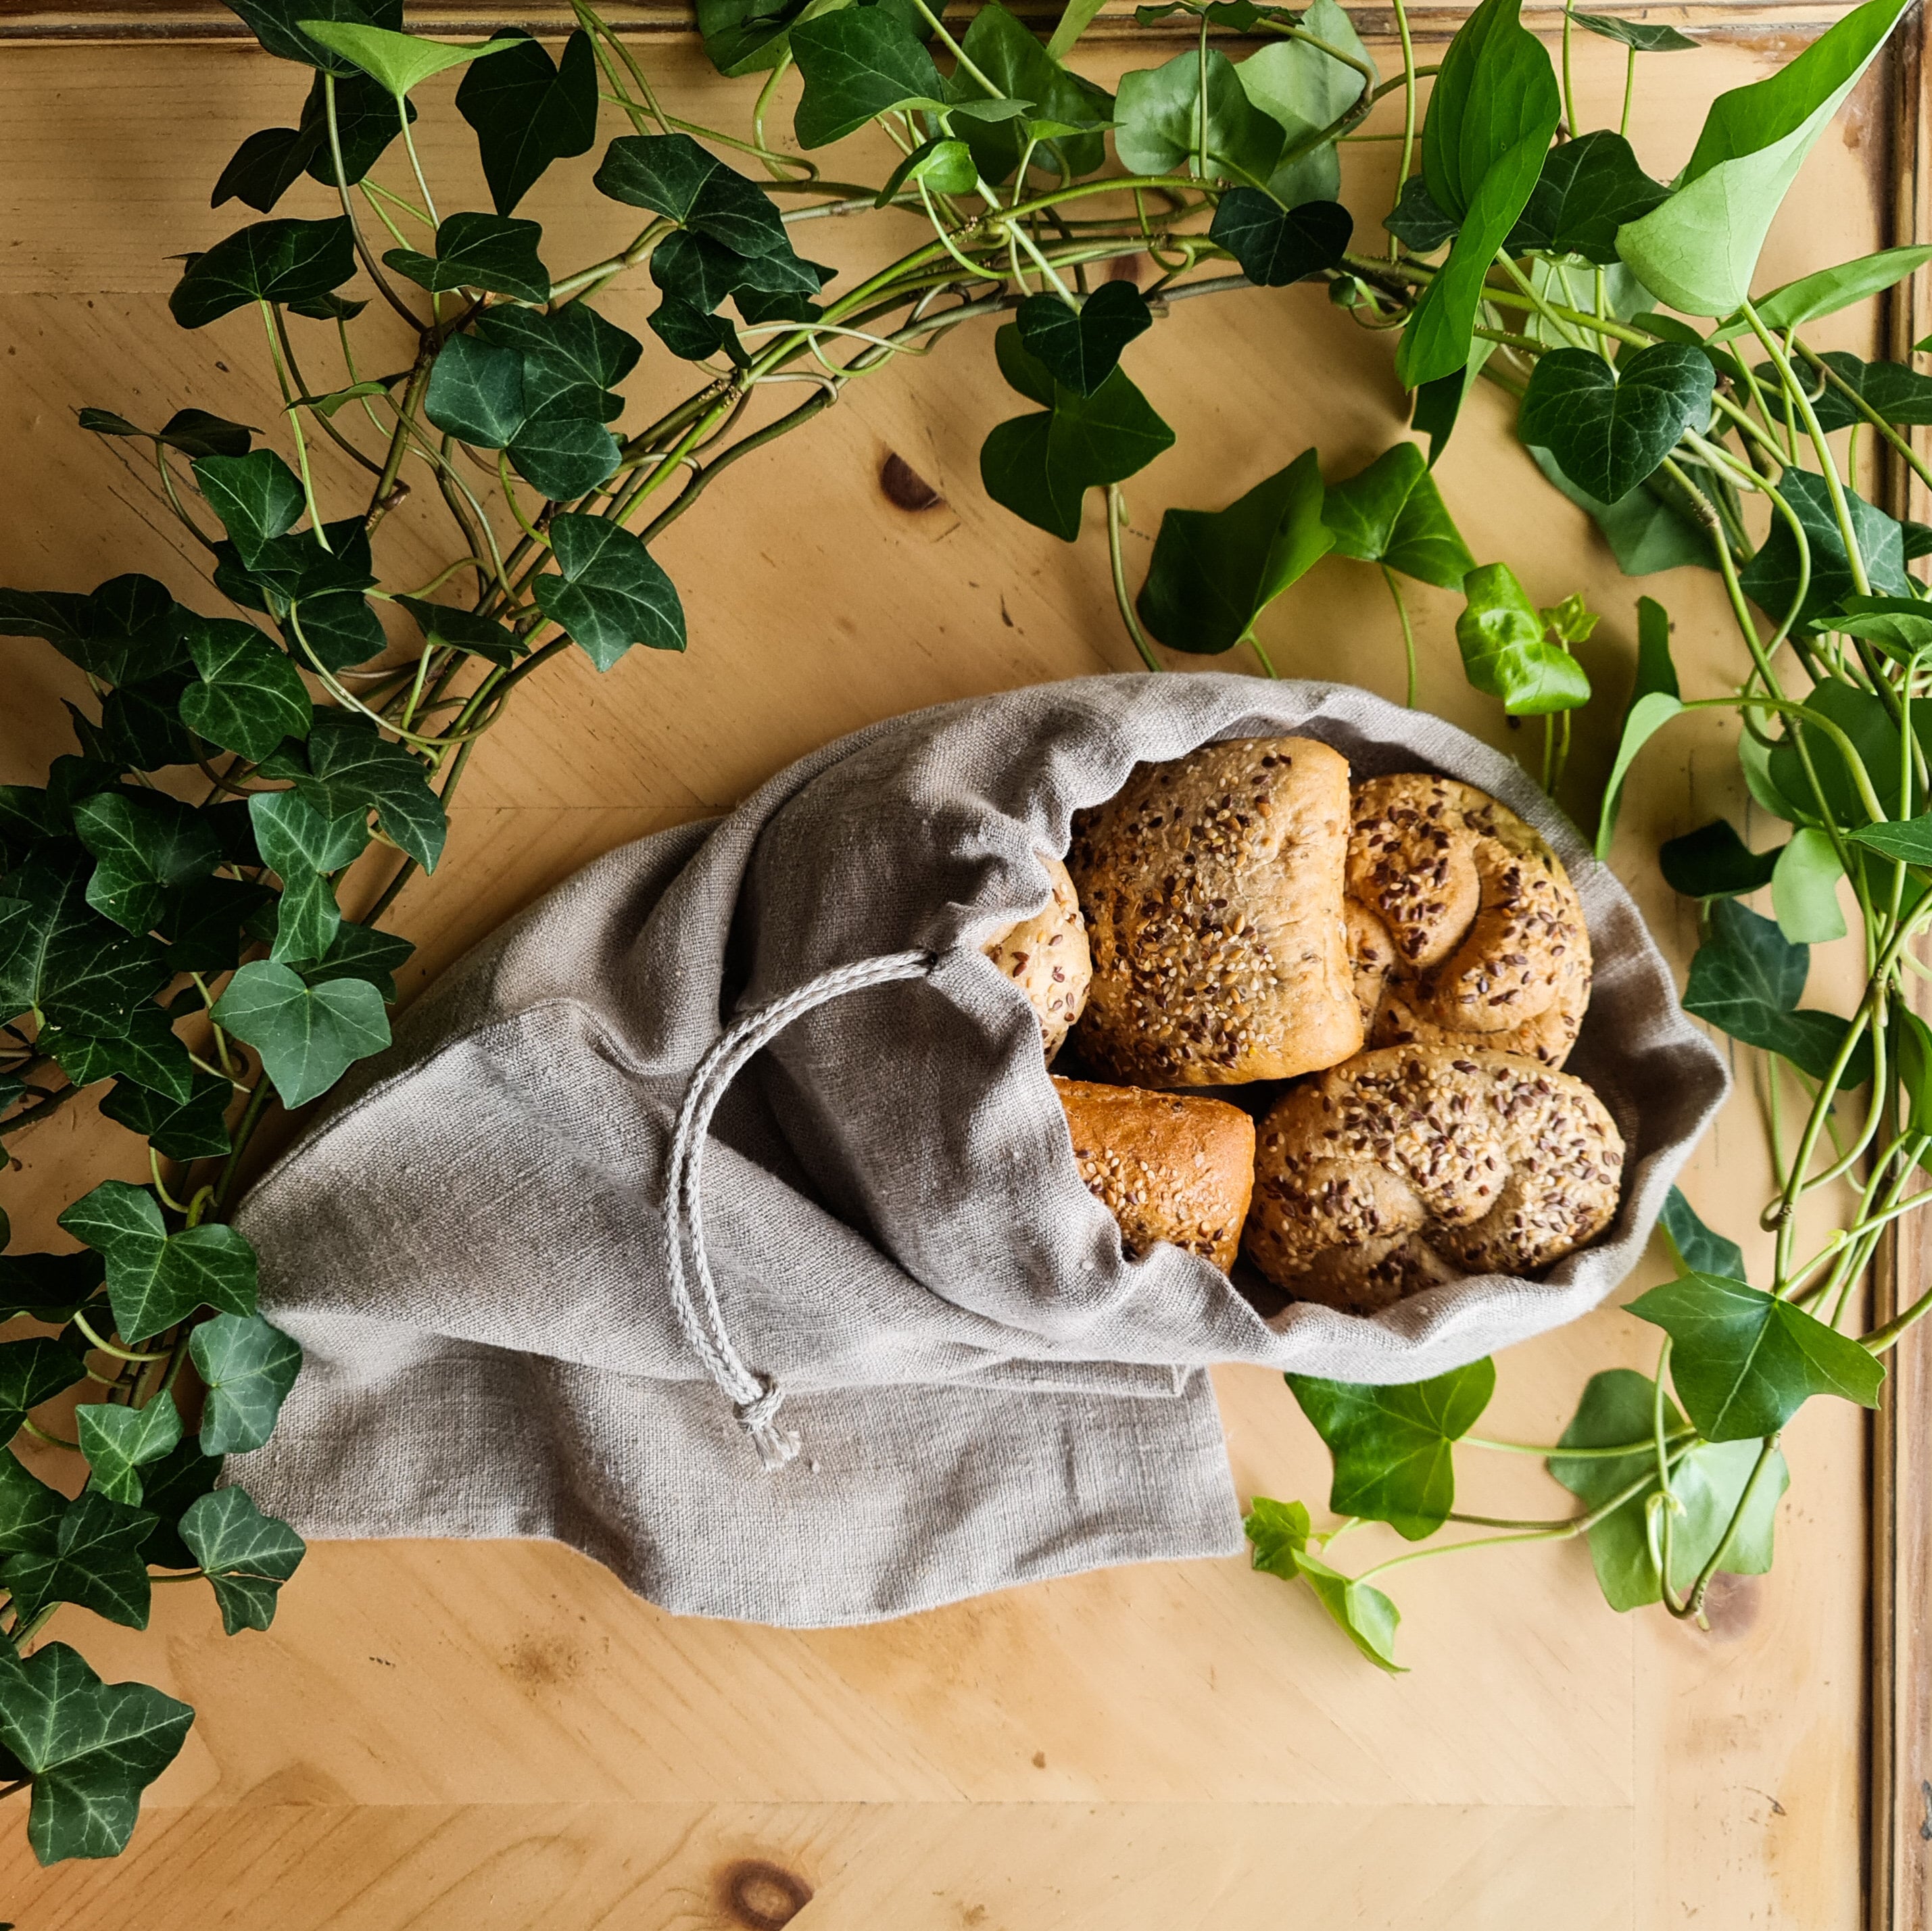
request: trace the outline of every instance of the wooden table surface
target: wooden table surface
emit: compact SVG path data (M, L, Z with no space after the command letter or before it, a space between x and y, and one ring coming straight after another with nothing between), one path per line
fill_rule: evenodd
M136 1914L151 1931L508 1931L775 1924L806 1894L812 1931L1226 1927L1837 1927L1856 1922L1859 1889L1864 1446L1856 1411L1814 1402L1794 1426L1775 1572L1723 1596L1710 1634L1604 1607L1579 1545L1468 1556L1404 1572L1400 1679L1364 1666L1304 1592L1231 1560L1142 1567L1045 1584L870 1629L802 1634L668 1618L579 1556L544 1544L327 1544L314 1549L269 1632L226 1641L202 1591L165 1590L145 1636L65 1609L55 1627L111 1680L138 1675L194 1704L197 1723L119 1862L38 1870L14 1813L0 1839L0 1916L27 1931L89 1931ZM744 465L661 544L690 613L688 654L634 652L604 677L574 653L530 685L472 763L439 874L412 887L391 922L419 942L409 990L584 859L652 829L722 811L786 761L868 720L935 701L1133 664L1108 593L1103 538L1065 547L991 506L977 484L977 445L1015 404L993 370L989 332L961 333L932 358L872 376L805 434ZM0 49L0 582L70 589L142 568L211 608L195 562L125 448L76 430L78 403L153 418L188 402L258 423L274 419L251 315L184 335L165 314L175 256L238 225L206 190L243 133L290 117L304 79L248 46L26 40ZM1165 505L1220 504L1312 443L1345 475L1402 433L1388 349L1306 287L1189 303L1134 350L1135 374L1180 439L1129 488L1136 575ZM1631 583L1514 442L1504 399L1480 388L1438 475L1476 555L1511 559L1539 601L1582 588L1605 620L1582 655L1604 697L1583 723L1577 797L1600 783L1634 659L1636 590L1667 602L1690 695L1719 690L1739 669L1714 577L1692 571ZM1681 967L1695 922L1656 872L1658 840L1748 805L1720 724L1702 718L1647 751L1628 790L1618 866ZM1887 166L1876 82L1822 143L1772 238L1762 283L1880 244ZM1400 694L1400 640L1373 571L1331 561L1281 601L1263 631L1283 674L1336 674ZM1648 1362L1640 1325L1611 1309L1505 1357L1488 1433L1552 1440L1592 1371ZM1233 1368L1216 1377L1239 1489L1325 1504L1326 1457L1276 1376ZM23 1249L46 1240L52 1213L108 1170L139 1177L135 1141L78 1105L22 1141L4 1193ZM1790 56L1789 38L1733 37L1647 66L1634 135L1654 173L1682 162L1711 97ZM1741 1238L1768 1189L1750 1071L1684 1183L1706 1216ZM30 781L68 742L63 670L43 646L8 643L0 778ZM1417 589L1425 704L1502 745L1521 743L1460 677L1450 595ZM590 161L562 166L531 199L553 262L592 259L626 217L586 191ZM712 77L688 39L653 47L676 112L742 113L748 85ZM1534 1465L1483 1460L1464 1490L1483 1510L1552 1514L1568 1502ZM476 182L466 129L431 110L424 159L441 179ZM386 535L391 581L443 560L427 528L394 518ZM1597 104L1622 85L1622 50L1580 35L1576 84ZM919 513L894 506L878 478L896 453L941 498ZM1392 149L1351 150L1348 193L1381 208ZM812 251L850 262L878 224L827 223ZM1112 38L1090 64L1102 80L1150 52ZM644 291L620 285L607 311L641 334ZM341 514L352 487L323 452L322 495ZM279 212L328 212L307 184Z

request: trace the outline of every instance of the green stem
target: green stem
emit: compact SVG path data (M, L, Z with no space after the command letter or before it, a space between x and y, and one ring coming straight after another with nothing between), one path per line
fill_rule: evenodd
M1164 667L1156 658L1133 608L1126 585L1121 542L1124 499L1118 484L1111 484L1106 486L1107 523L1112 577L1118 607L1123 624L1148 671L1161 672Z
M1385 562L1378 565L1396 609L1403 637L1406 671L1406 705L1412 710L1416 706L1418 694L1418 659L1411 619L1395 573Z
M332 551L316 496L306 442L290 373L281 358L270 304L263 299L256 304L261 314L274 370L284 397L284 410L293 436L303 493L314 538L324 551Z

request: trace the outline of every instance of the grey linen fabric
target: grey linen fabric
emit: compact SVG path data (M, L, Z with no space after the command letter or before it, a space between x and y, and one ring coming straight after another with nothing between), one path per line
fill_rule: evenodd
M314 1537L549 1537L572 1543L671 1610L802 1627L857 1623L1104 1564L1225 1554L1240 1546L1239 1519L1207 1367L1233 1360L1371 1383L1424 1378L1573 1319L1601 1301L1636 1263L1676 1173L1726 1093L1723 1060L1679 1009L1670 976L1623 889L1515 765L1458 730L1346 686L1208 674L1095 677L950 704L872 726L801 760L724 819L648 838L594 862L500 931L436 985L248 1198L239 1222L262 1257L264 1312L302 1343L308 1361L268 1447L230 1465L261 1504ZM1030 1007L978 948L1049 896L1037 852L1066 850L1072 813L1115 793L1134 766L1221 739L1298 733L1328 740L1364 775L1428 768L1481 787L1539 827L1571 870L1596 950L1595 994L1570 1066L1604 1099L1630 1150L1619 1216L1603 1240L1533 1280L1472 1276L1366 1318L1296 1303L1268 1319L1211 1266L1172 1247L1124 1260L1114 1221L1082 1185ZM694 1066L732 1019L830 970L911 949L934 955L929 976L849 992L797 1018L730 1087L704 1153L703 1220L723 1321L742 1361L782 1390L800 1458L767 1473L671 1307L662 1200L671 1129Z

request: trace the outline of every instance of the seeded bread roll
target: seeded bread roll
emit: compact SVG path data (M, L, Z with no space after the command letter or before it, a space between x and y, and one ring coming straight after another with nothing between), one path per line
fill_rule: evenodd
M1472 786L1423 774L1403 774L1370 780L1354 787L1347 867L1349 943L1356 989L1371 1047L1414 1042L1471 1046L1525 1054L1552 1067L1562 1066L1574 1044L1590 993L1592 962L1588 930L1568 873L1546 842L1519 817Z
M1139 766L1114 799L1076 819L1070 864L1088 924L1094 978L1077 1038L1084 1058L1114 1078L1154 1087L1227 1084L1286 1078L1337 1063L1363 1043L1342 919L1342 882L1348 821L1348 763L1336 751L1311 739L1287 738L1217 742L1170 763Z
M1084 1007L1091 977L1088 938L1072 880L1061 861L1043 853L1039 855L1052 882L1052 902L1039 914L1020 922L986 943L982 950L997 970L1013 979L1034 1008L1040 1020L1046 1057L1051 1063Z
M1133 1258L1162 1241L1184 1248L1227 1272L1237 1257L1255 1175L1255 1127L1249 1114L1228 1103L1201 1097L1163 1094L1056 1077L1052 1081L1066 1112L1082 1179L1120 1222L1124 1251Z
M1610 1114L1584 1082L1518 1055L1419 1044L1368 1052L1290 1091L1266 1116L1258 1135L1255 1195L1244 1243L1249 1257L1274 1283L1303 1297L1352 1312L1372 1312L1432 1285L1470 1273L1520 1274L1545 1267L1597 1237L1613 1218L1619 1195L1624 1147Z

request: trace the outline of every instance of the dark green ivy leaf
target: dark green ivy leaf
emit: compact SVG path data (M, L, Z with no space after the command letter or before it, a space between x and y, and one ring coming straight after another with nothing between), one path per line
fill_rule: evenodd
M332 941L318 958L296 961L297 970L308 984L315 985L338 979L362 979L374 986L386 1003L393 1003L397 995L394 973L412 956L416 949L412 942L350 921L340 923Z
M477 212L461 212L448 216L437 229L434 257L408 249L391 250L383 256L386 264L433 292L468 288L501 294L529 304L541 304L549 299L550 278L536 253L542 230L536 222Z
M198 1561L182 1540L177 1525L193 1503L212 1490L224 1465L223 1458L202 1454L195 1436L185 1436L168 1455L146 1466L142 1473L143 1507L158 1517L156 1526L149 1531L141 1547L144 1561L155 1567L183 1570L199 1567Z
M24 1314L37 1321L64 1325L75 1311L92 1297L104 1279L104 1265L98 1255L83 1249L74 1253L0 1255L0 1320Z
M277 930L272 956L280 961L319 957L332 943L341 920L331 876L355 861L370 841L366 805L329 817L300 790L256 792L248 802L262 859L284 881L277 910Z
M424 397L425 412L435 427L476 448L506 448L525 418L522 358L511 348L492 346L473 335L464 334L448 340L435 357Z
M1826 351L1820 359L1886 421L1900 427L1932 425L1932 379L1904 364L1888 361L1864 361L1846 351ZM1800 370L1816 384L1808 391L1821 428L1829 433L1864 419L1844 391L1814 370ZM1754 373L1774 389L1779 379L1770 364L1762 363Z
M163 912L158 930L170 942L166 964L173 970L215 973L232 970L238 962L242 933L272 893L262 884L216 877L194 881L176 892ZM230 862L260 863L250 831L248 855ZM248 824L245 805L240 808L244 829ZM221 807L204 815L218 818Z
M0 1342L0 1442L11 1440L30 1411L85 1378L82 1356L62 1342L45 1336Z
M180 1523L180 1535L196 1557L213 1588L222 1614L226 1634L234 1636L244 1628L266 1630L272 1623L280 1586L292 1575L306 1551L302 1539L284 1522L262 1514L243 1489L230 1487L206 1495L188 1507Z
M373 809L385 834L428 871L434 871L447 835L447 820L441 800L430 786L426 766L404 747L382 736L374 724L353 713L332 707L315 713L305 747L285 745L259 767L265 776L289 778L323 817L332 819ZM556 523L578 520L598 522L602 520L557 517Z
M164 586L147 577L132 574L110 580L88 595L0 590L0 634L42 637L83 670L112 685L150 679L182 664L186 655L176 634L172 599Z
M293 1339L260 1317L222 1315L196 1326L190 1339L190 1355L209 1391L200 1433L201 1447L210 1456L246 1452L262 1447L272 1432L280 1406L301 1371L302 1350Z
M351 1063L388 1046L391 1036L382 1000L374 986L357 978L309 985L288 965L257 960L240 968L213 1009L215 1022L260 1054L266 1073L285 1106L297 1107L327 1091Z
M850 6L799 22L792 30L789 46L804 85L794 123L800 146L814 148L843 138L879 114L905 106L941 106L946 98L944 83L924 46L897 14L881 6Z
M102 701L100 735L105 757L118 769L152 772L193 761L194 749L178 715L178 705L186 682L176 673L142 682L116 685Z
M252 301L286 302L314 299L337 289L356 271L352 236L346 217L316 221L280 219L253 224L217 243L207 252L192 256L170 299L170 312L182 328L196 329Z
M196 1070L188 1098L178 1103L134 1081L120 1080L100 1104L102 1114L148 1140L163 1157L184 1162L224 1156L232 1150L225 1117L235 1095L230 1081Z
M50 1642L24 1660L0 1652L0 1742L33 1780L27 1835L38 1859L44 1867L69 1858L110 1858L124 1849L137 1818L140 1792L174 1759L193 1720L193 1710L146 1684L104 1684L76 1651L62 1642Z
M1525 442L1546 448L1573 483L1600 502L1613 504L1654 474L1687 429L1702 430L1708 421L1716 377L1710 360L1700 348L1660 342L1623 356L1615 367L1591 350L1561 348L1538 358L1519 409L1518 433Z
M1136 609L1151 634L1171 649L1214 655L1232 649L1249 634L1262 611L1333 547L1334 538L1322 519L1324 495L1316 451L1310 449L1218 513L1172 508L1164 514L1147 578L1137 600Z
M682 649L685 644L684 616L674 585L634 535L604 519L566 512L554 517L550 533L559 574L538 576L531 588L542 612L564 628L600 670L608 670L634 643L661 649Z
M118 1036L98 1036L52 1027L44 1029L37 1044L39 1050L55 1058L74 1085L83 1087L111 1078L121 1078L151 1091L172 1105L184 1103L192 1091L195 1072L186 1045L173 1031L170 1015L151 1003L145 1003L130 1015L125 1032Z
M598 190L611 199L667 217L692 232L709 237L740 256L789 256L793 251L779 210L764 189L716 158L686 133L626 136L612 142L593 179Z
M1798 619L1805 621L1830 607L1856 586L1824 478L1812 472L1794 467L1784 470L1778 487L1806 532L1812 571ZM1901 529L1897 520L1847 488L1844 493L1873 589L1889 597L1911 596L1912 584L1906 572ZM1782 518L1774 518L1763 544L1739 574L1746 594L1775 622L1783 622L1790 613L1799 585L1797 547Z
M394 601L413 618L428 643L464 651L507 668L528 651L529 646L504 624L452 607L409 596L398 596Z
M1209 239L1234 256L1250 280L1262 286L1283 286L1338 268L1353 232L1353 217L1336 202L1317 199L1286 210L1269 195L1252 187L1237 187L1221 197L1210 225Z
M1667 25L1633 21L1616 16L1575 12L1570 16L1575 23L1594 33L1617 40L1639 52L1695 50L1700 43Z
M255 1302L256 1268L254 1250L238 1231L223 1223L207 1223L170 1234L158 1204L148 1189L116 1180L103 1182L59 1215L58 1224L105 1258L107 1291L117 1330L130 1348L166 1330L204 1305L236 1314L253 1314Z
M588 152L596 138L598 87L594 52L589 35L580 28L566 40L560 63L521 28L503 28L496 35L516 44L466 69L455 98L458 111L476 132L482 163L497 214L507 216L554 161Z
M1040 295L1024 298L1016 310L1016 322L1022 343L1057 382L1082 397L1090 397L1117 367L1125 346L1152 325L1152 317L1138 289L1129 281L1108 281L1084 299L1077 310L1054 295Z
M226 0L271 55L336 74L340 79L361 76L361 71L346 58L302 31L301 22L314 21L374 26L391 31L403 31L404 0Z
M1023 116L992 121L962 113L953 119L954 133L965 142L978 173L990 183L1003 183L1013 174L1034 125L1040 121L1083 130L1076 134L1054 133L1042 139L1035 155L1036 166L1063 168L1070 180L1097 172L1105 160L1105 136L1099 129L1112 115L1114 103L1100 87L1066 68L1043 46L1032 30L995 0L989 0L974 14L962 42L967 58L1008 100L1031 103L1034 123ZM954 74L951 91L962 106L985 97L977 82L963 70Z
M182 1421L172 1393L165 1389L140 1408L100 1402L86 1403L75 1411L80 1445L90 1465L90 1487L118 1502L138 1507L143 1499L140 1467L166 1456L182 1439Z
M1329 1506L1335 1513L1389 1522L1407 1540L1424 1540L1442 1526L1455 1501L1453 1444L1472 1428L1488 1404L1496 1383L1493 1363L1485 1359L1418 1384L1391 1386L1346 1384L1291 1374L1285 1377L1298 1403L1332 1453L1334 1474Z
M305 500L300 481L278 453L264 448L241 457L213 456L199 459L191 465L197 484L245 565L252 565L268 542L292 529L303 513Z
M1513 257L1535 249L1556 254L1575 254L1601 266L1616 263L1616 232L1619 226L1642 217L1669 197L1670 190L1643 172L1628 140L1616 133L1600 129L1550 148L1532 194L1504 247Z
M152 1592L139 1546L154 1525L152 1514L114 1501L98 1490L88 1490L72 1503L62 1515L52 1552L22 1551L0 1564L0 1583L10 1590L14 1613L28 1621L52 1603L72 1603L88 1609L110 1621L139 1630L146 1627ZM7 1700L0 1696L0 1735L24 1762L30 1762L11 1738Z
M1720 819L1663 844L1658 853L1660 870L1671 888L1685 896L1706 898L1748 895L1769 884L1781 847L1763 853L1751 852L1727 820Z
M194 809L159 792L137 793L118 790L100 793L76 804L73 812L76 832L98 862L85 890L88 903L96 910L135 934L146 933L158 922L170 889L212 873L220 862L220 853L212 832Z
M1450 240L1460 226L1460 220L1440 207L1429 191L1424 177L1419 173L1411 175L1404 183L1395 207L1383 222L1384 228L1418 255L1430 254Z
M286 738L303 739L308 734L313 707L307 688L286 654L254 626L238 620L194 617L184 627L188 646L201 680L182 692L179 714L188 727L209 742L258 762Z
M1736 1243L1717 1234L1700 1219L1679 1188L1671 1187L1659 1223L1683 1272L1744 1281L1747 1277L1742 1250Z
M1678 1396L1698 1432L1713 1443L1762 1438L1781 1430L1804 1401L1816 1394L1832 1394L1869 1408L1876 1406L1885 1369L1865 1348L1793 1305L1730 1279L1694 1274L1648 1291L1628 1305L1628 1311L1672 1336L1672 1374Z
M1710 935L1694 958L1683 999L1684 1009L1747 1044L1786 1057L1814 1080L1828 1078L1850 1022L1833 1013L1797 1008L1809 969L1809 946L1787 942L1775 924L1729 898L1710 904ZM1847 1089L1864 1084L1870 1076L1872 1060L1868 1040L1860 1040L1841 1084Z
M97 914L86 901L86 887L93 866L83 855L74 859L33 858L0 881L0 1004L10 1016L36 1008L52 1023L99 1036L124 1027L136 1006L156 991L168 975L159 948L145 935L134 935Z
M10 1450L0 1450L0 1554L26 1552L50 1554L57 1547L58 1522L68 1506L68 1498L33 1476Z

